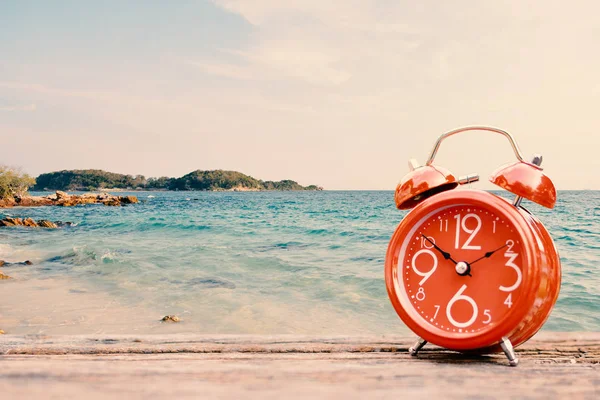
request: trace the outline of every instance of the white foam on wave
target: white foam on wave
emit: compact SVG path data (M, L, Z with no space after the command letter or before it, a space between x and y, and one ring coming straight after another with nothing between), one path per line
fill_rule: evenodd
M27 260L34 261L38 261L43 258L41 252L34 250L29 247L20 246L18 247L14 247L9 244L5 243L0 243L0 260L8 262L22 262Z
M5 259L3 258L8 257L14 253L14 249L11 245L4 243L0 243L0 259Z

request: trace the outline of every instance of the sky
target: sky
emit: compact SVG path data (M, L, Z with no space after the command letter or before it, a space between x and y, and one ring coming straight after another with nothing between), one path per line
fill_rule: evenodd
M236 170L264 180L293 179L304 185L317 184L329 189L363 189L392 190L408 169L408 158L424 163L440 134L470 124L491 126L511 132L527 159L536 152L544 156L543 168L559 189L600 189L600 136L596 133L600 122L600 3L593 1L506 1L302 0L52 1L0 0L0 164L15 166L32 175L66 169L98 169L142 176L180 176L197 169ZM486 180L497 167L516 159L506 138L489 132L473 132L451 137L442 144L435 162L458 175L480 173L482 189L492 187Z

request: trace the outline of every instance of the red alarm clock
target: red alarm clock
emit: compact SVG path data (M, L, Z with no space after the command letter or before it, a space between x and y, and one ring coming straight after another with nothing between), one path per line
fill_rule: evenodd
M481 353L504 352L512 366L519 364L513 348L528 340L542 327L558 297L561 279L561 271L559 255L551 237L540 221L520 205L523 197L551 209L557 200L555 186L541 170L541 156L535 156L532 162L525 162L513 137L505 131L488 127L466 127L446 133L438 139L425 166L417 166L413 160L409 163L411 170L400 182L395 193L396 206L400 209L412 209L399 224L390 241L385 260L385 277L388 294L394 308L404 323L421 338L409 351L414 357L427 342L452 350ZM510 142L518 161L500 168L490 178L491 182L515 194L517 198L512 202L486 191L456 188L462 184L478 181L477 175L458 179L447 170L432 164L442 141L453 134L472 130L494 132L504 135Z

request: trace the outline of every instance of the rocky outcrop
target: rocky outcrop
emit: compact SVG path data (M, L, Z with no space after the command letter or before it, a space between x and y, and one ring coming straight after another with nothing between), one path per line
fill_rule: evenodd
M28 197L15 197L15 202L12 206L32 207L43 206L48 206L53 205L52 200L44 197L26 196Z
M18 218L6 217L0 221L0 227L22 226L33 227L53 228L57 228L60 226L70 226L73 224L70 222L66 222L58 221L54 222L47 220L40 220L36 222L31 218L24 218L26 219Z
M19 206L27 207L48 206L73 206L87 204L103 204L109 206L118 206L138 203L137 197L133 196L117 196L107 193L87 193L80 195L70 195L62 191L58 191L51 195L43 197L39 196L17 196L13 199L0 199L0 208L5 208Z
M13 262L15 263L9 262L5 262L4 260L0 260L0 267L6 266L6 267L18 265L24 266L22 265L33 265L33 263L32 262L28 260L21 262Z
M23 220L23 225L33 227L39 226L39 224L31 218L27 218Z
M119 199L122 205L123 204L133 204L138 203L138 201L137 197L133 196L120 196Z
M15 202L14 198L3 198L1 199L0 200L0 208L8 208L12 207L16 205L16 200Z
M181 321L179 317L175 315L167 315L161 319L161 321L166 322L174 322L176 323Z
M53 229L58 227L58 224L48 220L41 220L37 222L39 227L49 228Z

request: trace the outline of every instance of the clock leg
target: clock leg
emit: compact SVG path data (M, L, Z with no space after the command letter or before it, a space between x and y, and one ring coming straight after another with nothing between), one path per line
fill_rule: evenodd
M512 344L508 338L504 337L503 336L501 344L500 345L502 349L507 357L509 361L510 366L517 366L519 361L516 355L513 347Z
M419 338L417 342L411 347L410 347L408 351L411 356L417 356L418 353L420 349L422 349L427 343L427 341L421 338Z

